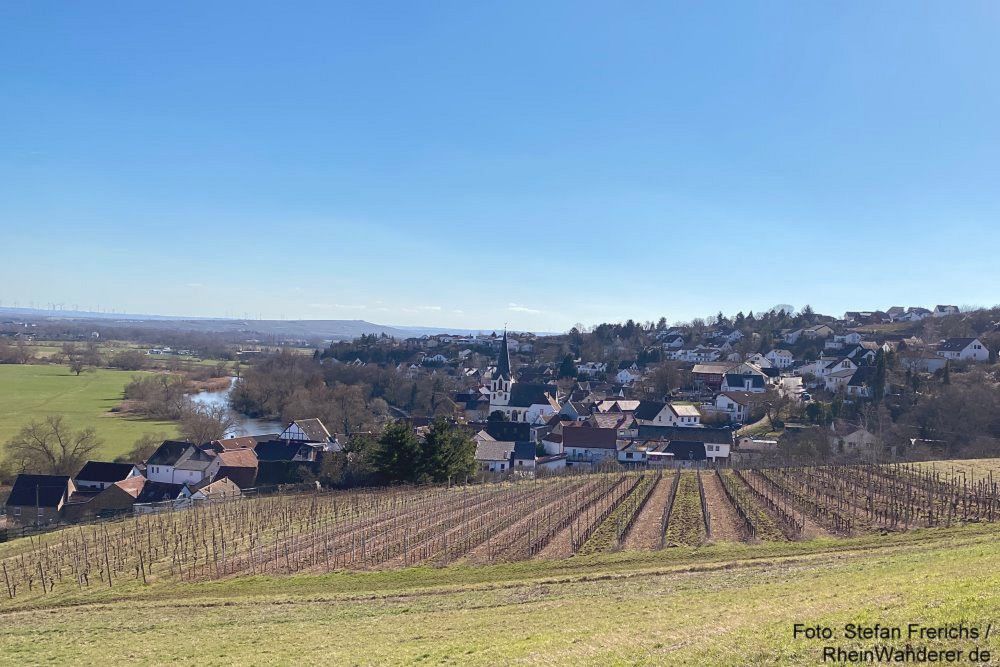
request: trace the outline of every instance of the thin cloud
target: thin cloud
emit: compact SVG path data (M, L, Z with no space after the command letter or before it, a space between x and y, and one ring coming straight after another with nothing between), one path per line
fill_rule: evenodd
M513 312L517 312L536 315L541 314L542 311L535 309L530 308L524 305L511 302L508 305L508 310Z
M203 283L191 282L193 283L187 283L186 286L190 288L200 288L204 287Z
M361 310L367 309L365 305L351 305L341 304L311 303L306 305L311 309L332 310L338 309Z
M418 309L428 311L441 311L443 307L435 305L426 305L424 306L419 306Z

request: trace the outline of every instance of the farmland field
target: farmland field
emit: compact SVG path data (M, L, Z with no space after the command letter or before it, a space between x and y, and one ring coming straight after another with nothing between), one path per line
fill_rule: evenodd
M155 664L195 661L203 665L251 664L577 664L817 665L820 644L792 638L792 623L985 623L996 619L1000 603L1000 528L991 524L878 536L759 545L729 544L479 566L418 567L392 571L236 578L192 583L162 580L143 586L132 579L120 587L79 590L74 583L60 583L52 593L0 606L0 641L5 663L32 664L49 662ZM970 648L974 641L932 642L928 646ZM1000 651L996 633L981 646ZM844 648L861 647L865 642L842 641Z
M121 402L124 387L137 372L99 369L76 376L70 373L65 366L49 365L0 365L0 448L24 425L34 419L40 419L50 415L64 415L68 423L75 429L94 427L104 443L97 455L109 459L129 451L135 440L146 433L176 434L176 425L172 423L122 417L108 412Z
M698 477L694 471L598 473L474 486L392 488L247 498L66 529L0 544L4 588L0 589L0 640L5 658L20 662L108 659L139 663L196 660L203 664L325 662L332 664L438 663L455 664L816 664L820 646L791 636L792 623L989 623L1000 609L1000 494L992 487L947 483L909 466L828 466L700 474L711 521L729 521L732 529L706 540ZM927 645L969 649L970 641ZM232 632L232 626L253 627L253 632ZM995 634L985 645L997 649Z

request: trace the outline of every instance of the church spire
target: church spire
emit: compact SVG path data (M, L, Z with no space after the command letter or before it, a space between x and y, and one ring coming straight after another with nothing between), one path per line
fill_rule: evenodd
M500 379L511 380L512 378L506 328L503 334L500 351L498 356L496 370L494 377Z

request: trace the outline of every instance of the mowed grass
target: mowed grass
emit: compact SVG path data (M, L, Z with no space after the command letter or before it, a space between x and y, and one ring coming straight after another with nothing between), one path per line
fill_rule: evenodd
M51 365L0 365L0 452L12 437L27 423L51 415L62 415L74 429L94 427L103 443L98 453L99 457L110 459L129 451L136 439L147 433L163 433L169 436L176 435L176 424L121 416L109 411L122 401L124 387L137 373L133 372L101 369L76 376L68 371L67 366Z
M651 553L626 553L480 567L414 568L396 571L283 577L254 577L198 584L169 582L81 592L67 582L47 597L33 597L26 606L0 602L0 661L13 664L113 662L117 664L165 664L188 660L207 665L249 664L662 665L818 665L824 643L863 649L874 643L852 640L823 642L792 638L794 623L823 624L840 629L847 622L889 625L963 623L984 626L1000 613L1000 569L996 565L1000 527L970 526L837 541L670 549ZM986 641L923 641L914 645L969 650L976 645L1000 652L996 632Z

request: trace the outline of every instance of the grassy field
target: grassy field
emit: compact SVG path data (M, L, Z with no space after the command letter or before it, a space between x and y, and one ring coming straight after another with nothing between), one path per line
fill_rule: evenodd
M104 442L99 455L108 459L127 452L137 438L146 433L176 434L176 426L172 423L121 417L108 412L121 401L124 387L136 373L132 372L101 369L76 376L70 373L65 366L35 365L0 365L0 448L24 425L30 421L52 415L63 415L74 428L94 427Z
M640 553L634 552L480 567L415 568L392 571L283 577L252 577L202 583L163 582L82 593L69 583L20 603L0 599L0 661L12 664L112 661L117 664L164 664L185 660L206 664L442 664L637 665L648 664L743 665L808 665L820 663L823 644L862 649L876 642L839 639L829 642L793 638L793 623L832 625L840 636L844 622L890 625L962 623L982 626L1000 620L1000 529L994 526L969 526L885 536L752 546L731 544ZM986 641L914 641L915 646L970 649L975 645L1000 652L995 629Z
M948 478L966 478L969 482L987 479L991 474L994 481L1000 482L1000 459L959 459L953 460L926 462L916 464L920 469L937 472Z

